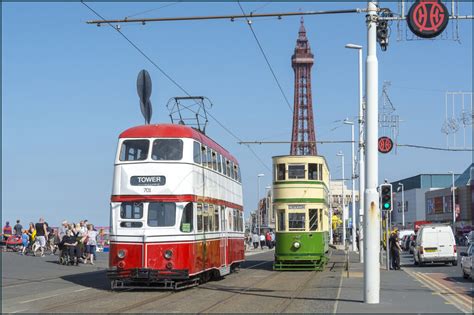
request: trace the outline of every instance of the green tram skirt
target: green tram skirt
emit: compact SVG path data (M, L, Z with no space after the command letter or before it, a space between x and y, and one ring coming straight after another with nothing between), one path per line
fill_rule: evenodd
M329 232L277 232L276 235L275 260L273 268L275 270L323 270L328 258L327 254L329 249Z

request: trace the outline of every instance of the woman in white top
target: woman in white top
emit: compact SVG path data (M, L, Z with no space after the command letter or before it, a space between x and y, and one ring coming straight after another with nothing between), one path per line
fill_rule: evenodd
M86 245L86 252L87 256L84 263L86 264L88 259L90 262L93 265L94 256L96 252L97 244L97 231L94 230L92 224L90 224L86 226L88 230L84 236L84 242Z

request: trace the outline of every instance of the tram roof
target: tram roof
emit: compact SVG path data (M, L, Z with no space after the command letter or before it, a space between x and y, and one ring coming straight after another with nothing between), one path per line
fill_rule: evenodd
M188 126L173 124L150 124L148 125L141 125L130 128L122 132L119 136L119 138L190 138L201 142L221 154L228 159L238 164L237 159L225 149L215 141L199 131Z

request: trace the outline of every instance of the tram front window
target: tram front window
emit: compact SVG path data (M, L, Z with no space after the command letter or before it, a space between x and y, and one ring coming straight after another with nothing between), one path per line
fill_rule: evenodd
M123 219L141 219L143 215L143 203L141 203L125 202L121 204L120 213L120 217Z
M152 160L181 160L183 155L183 141L180 139L157 139L153 142L152 155Z
M310 163L308 165L308 179L313 180L317 180L319 179L318 174L318 164Z
M305 165L288 165L288 178L291 179L304 179L305 177Z
M304 230L305 228L305 214L303 213L289 213L289 230L291 231L295 231Z
M169 202L150 202L148 209L148 226L155 227L167 227L175 225L176 209L176 204Z
M280 231L284 231L286 230L285 221L285 211L283 210L278 210L278 230Z
M193 231L193 203L189 203L184 207L180 226L181 233L182 232L188 233Z
M309 209L309 227L310 231L317 231L318 229L318 222L319 224L318 217L318 210L316 209Z
M148 157L149 140L126 140L122 142L120 157L120 161L129 161L144 160Z

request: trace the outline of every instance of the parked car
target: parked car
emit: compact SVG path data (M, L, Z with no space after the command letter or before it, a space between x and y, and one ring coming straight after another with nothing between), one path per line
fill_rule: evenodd
M402 250L406 251L407 250L406 245L407 239L409 239L409 235L405 235L400 241L400 245L402 249Z
M454 235L450 226L444 225L423 225L418 232L413 255L414 255L415 265L422 265L426 263L434 263L439 262L450 263L455 267L457 264L457 260L456 245Z
M414 254L414 250L416 245L417 234L410 236L410 240L409 242L408 249L410 254Z
M405 236L408 236L414 234L414 231L412 230L400 230L399 233L400 246L404 245L402 241Z
M467 238L468 244L466 245L472 245L474 242L474 231L470 231L468 234Z
M474 248L474 244L472 244L468 247L467 252L462 252L460 253L461 257L461 268L463 276L466 279L470 277L473 278L472 269L473 271L473 264Z

